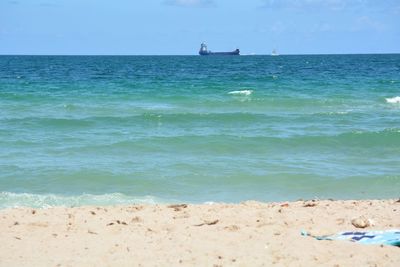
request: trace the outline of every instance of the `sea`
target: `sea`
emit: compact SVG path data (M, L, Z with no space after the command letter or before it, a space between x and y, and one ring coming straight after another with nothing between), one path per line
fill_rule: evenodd
M130 204L135 203L209 203L218 202L237 203L248 200L265 201L288 201L300 199L365 199L398 198L400 194L400 54L371 54L364 55L212 56L208 57L192 56L0 56L0 208Z

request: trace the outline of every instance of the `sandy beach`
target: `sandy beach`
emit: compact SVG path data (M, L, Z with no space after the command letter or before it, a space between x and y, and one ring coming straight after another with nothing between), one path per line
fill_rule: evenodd
M400 229L400 201L391 200L335 201L325 200L323 201L303 201L279 203L244 202L239 204L167 205L140 205L97 207L76 207L72 208L56 207L45 209L19 208L0 210L0 226L3 230L0 234L0 266L268 266L272 265L281 266L398 266L400 259L399 247L375 245L364 245L346 241L322 241L300 235L302 230L317 235L333 234L342 231L361 230L352 225L351 220L361 216L369 219L371 225L364 229L371 230Z

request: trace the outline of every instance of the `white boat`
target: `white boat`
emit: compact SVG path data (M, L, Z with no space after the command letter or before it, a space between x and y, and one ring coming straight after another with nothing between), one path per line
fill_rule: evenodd
M277 49L273 49L272 53L271 51L271 56L278 56L279 55L276 50Z

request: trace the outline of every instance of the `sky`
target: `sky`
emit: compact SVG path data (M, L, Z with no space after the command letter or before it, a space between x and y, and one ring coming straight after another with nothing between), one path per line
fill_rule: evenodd
M89 55L193 55L198 53L201 42L206 42L211 51L229 51L240 48L242 54L270 54L274 48L281 54L336 54L359 53L400 53L400 0L112 0L0 0L0 54Z

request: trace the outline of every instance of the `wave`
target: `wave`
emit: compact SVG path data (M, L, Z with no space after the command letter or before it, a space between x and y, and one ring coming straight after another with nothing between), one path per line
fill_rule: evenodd
M202 112L195 113L187 112L180 113L142 113L134 115L104 116L72 117L73 118L32 117L28 116L23 118L10 118L0 119L0 121L5 125L17 125L25 127L41 127L66 128L83 128L100 126L105 124L108 125L117 125L125 127L129 127L133 125L145 125L149 123L159 123L159 122L176 124L179 123L187 123L196 124L216 122L234 122L243 121L256 122L262 120L275 121L279 121L279 117L267 115L261 113L229 112L214 113Z
M389 103L393 103L391 104L396 103L400 103L400 96L395 96L397 97L390 98L386 98L386 102Z
M135 197L126 195L119 193L113 193L97 195L92 194L70 195L44 194L18 193L8 192L0 192L0 209L22 207L47 208L57 206L63 206L67 207L80 206L103 205L112 205L135 204L147 204L168 203L177 202L175 201L169 201L150 196Z
M131 153L131 151L139 151L142 153L171 153L171 151L179 151L182 153L206 153L210 155L216 155L221 154L234 155L242 153L263 154L267 151L275 150L279 151L283 149L290 150L306 149L308 151L319 151L322 149L329 149L358 148L364 150L375 148L379 149L400 146L400 129L386 129L386 130L374 132L348 132L335 135L295 136L285 137L263 136L251 136L223 135L215 134L207 135L155 136L119 141L111 143L76 147L71 148L68 152L80 151L81 152L106 153L115 149L121 153Z
M232 91L227 94L238 95L243 95L248 96L252 94L253 92L253 90L240 90L236 91Z
M334 111L324 112L320 112L312 113L312 115L318 115L323 116L328 115L326 116L339 115L346 115L351 113L353 111L349 110L346 110L348 111Z

